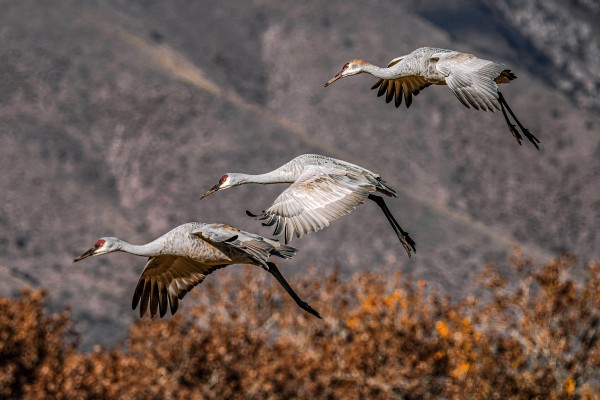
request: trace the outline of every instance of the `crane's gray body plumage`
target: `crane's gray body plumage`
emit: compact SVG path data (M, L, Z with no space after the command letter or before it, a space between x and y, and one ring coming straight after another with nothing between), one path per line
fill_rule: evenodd
M225 225L190 222L177 227L146 245L134 245L117 238L108 237L100 239L94 247L75 260L79 261L89 256L121 251L136 255L149 257L135 290L132 302L133 309L140 305L139 311L142 318L149 308L152 317L159 311L162 318L169 307L172 315L178 310L178 302L194 287L200 283L212 272L232 264L253 264L261 267L273 275L302 309L320 318L317 312L298 297L274 264L267 261L271 255L289 259L298 251L293 247L281 244L276 240L270 239Z
M413 98L430 85L447 85L462 104L468 108L472 107L478 110L490 111L501 110L511 133L520 145L523 138L508 117L507 112L512 116L524 136L539 150L539 140L521 124L498 89L498 84L509 83L517 77L503 64L479 58L471 54L445 49L429 47L421 47L408 54L391 60L386 68L379 67L362 60L353 60L346 64L340 72L326 83L326 87L340 78L361 73L368 73L380 79L371 87L378 90L378 97L385 95L386 103L391 102L395 97L395 106L399 107L404 102L407 108L412 104Z
M379 95L387 94L386 100L390 101L396 95L396 107L401 104L403 95L407 109L411 104L413 95L417 95L423 89L431 85L448 85L455 95L466 107L490 111L501 110L498 98L498 88L497 83L507 83L515 77L505 65L487 60L481 59L471 54L445 49L428 47L424 47L415 50L407 55L396 58L387 65L390 72L388 79L380 79L374 88L379 87Z
M264 225L275 226L274 235L284 234L285 242L289 243L295 235L299 238L306 234L324 229L333 221L351 212L367 199L373 200L381 207L410 256L410 249L415 250L414 242L399 226L380 197L372 195L376 192L389 196L396 197L396 192L377 174L357 165L329 157L313 154L305 154L297 157L280 167L266 174L252 175L237 173L229 173L222 178L223 182L211 189L205 196L215 191L247 183L271 184L276 183L291 183L292 185L279 195L271 206L258 215L247 212L249 215L265 221Z
M282 245L277 241L269 239L222 224L211 224L192 222L174 228L148 245L159 250L150 254L141 254L150 256L135 291L132 304L134 310L140 300L140 316L144 315L149 304L152 317L156 312L157 303L160 307L161 317L166 311L167 299L173 315L177 309L179 301L195 286L203 281L207 275L220 268L233 264L247 263L260 266L269 271L267 260L271 254L290 259L296 253L296 249Z
M263 175L252 175L248 182L257 183L292 183L259 218L265 220L265 225L275 225L275 236L285 232L286 243L290 242L294 235L299 238L306 234L326 228L330 222L348 214L365 201L369 194L378 191L389 196L396 196L395 192L379 175L359 166L341 160L314 154L306 154L297 157L275 170Z

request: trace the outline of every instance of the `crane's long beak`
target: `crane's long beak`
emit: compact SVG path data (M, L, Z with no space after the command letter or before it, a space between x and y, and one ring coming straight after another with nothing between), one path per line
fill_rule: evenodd
M333 77L328 81L326 82L324 86L327 87L333 83L337 80L341 78L342 78L342 71L341 71Z
M80 256L74 259L73 261L74 263L82 260L93 255L95 248L91 248L88 250Z
M213 193L219 190L220 185L218 184L214 186L209 190L205 193L204 193L200 199L201 200Z

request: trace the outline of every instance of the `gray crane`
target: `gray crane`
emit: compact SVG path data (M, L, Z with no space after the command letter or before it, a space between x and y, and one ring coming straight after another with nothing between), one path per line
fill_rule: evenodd
M276 240L266 238L225 225L191 222L179 226L146 245L134 245L114 237L104 237L98 240L93 247L74 260L74 263L89 257L120 251L136 255L149 257L135 290L132 303L133 310L140 304L139 313L141 319L149 307L151 318L159 311L161 319L165 314L169 305L172 316L177 312L179 302L191 289L202 282L209 273L232 264L253 264L261 267L272 274L294 300L300 308L319 318L319 313L299 298L274 263L267 261L271 254L288 260L298 252L295 248L281 244Z
M411 250L416 252L415 242L400 226L391 213L382 197L373 193L378 193L397 198L395 191L379 175L359 166L340 160L320 155L305 154L297 157L273 171L259 175L251 175L240 173L228 173L220 178L220 181L202 196L202 199L217 191L248 183L268 184L281 183L292 183L292 185L279 195L272 206L259 215L246 211L249 216L265 221L264 225L269 226L275 225L275 235L284 234L286 244L292 240L294 234L299 238L305 234L318 231L328 226L330 222L348 214L367 199L376 203L382 210L410 258Z
M403 97L407 108L412 104L412 96L417 95L425 88L431 85L447 85L462 104L469 108L473 107L478 110L490 111L501 110L511 133L520 145L523 138L509 118L506 109L512 116L526 138L539 150L539 140L521 124L498 89L498 84L509 83L517 77L503 64L478 58L471 54L439 48L423 47L415 50L407 55L395 58L384 68L373 65L363 60L352 60L344 65L341 71L328 81L325 86L329 86L338 79L364 73L368 73L380 79L371 87L378 90L378 96L386 95L386 102L389 103L395 97L396 108L401 105Z

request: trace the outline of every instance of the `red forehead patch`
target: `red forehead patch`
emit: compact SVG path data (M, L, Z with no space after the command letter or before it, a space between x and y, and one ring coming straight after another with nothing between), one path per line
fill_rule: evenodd
M105 244L105 240L101 239L99 240L95 243L95 248L98 248L104 245Z
M349 65L349 63L347 63L343 66L342 70L345 70Z
M222 176L219 182L220 186L221 185L227 180L228 176L229 175L226 175Z

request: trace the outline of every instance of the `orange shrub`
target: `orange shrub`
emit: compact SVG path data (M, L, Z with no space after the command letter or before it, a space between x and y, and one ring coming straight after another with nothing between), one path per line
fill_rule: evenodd
M78 352L67 313L43 315L44 292L25 292L20 300L0 299L0 309L4 318L0 322L0 396L7 398L250 398L498 398L589 398L597 396L600 366L599 324L600 320L600 267L595 263L589 264L586 278L575 281L569 271L578 264L574 258L565 256L536 269L530 261L514 257L511 262L520 279L512 286L492 267L488 267L480 279L487 293L485 301L472 295L457 303L431 290L422 282L415 283L399 274L391 276L366 272L343 281L335 271L323 279L307 278L292 284L325 318L320 321L298 309L276 283L247 271L242 278L227 274L204 283L196 292L199 303L170 320L139 320L132 328L125 346L111 350L96 349L86 355Z

